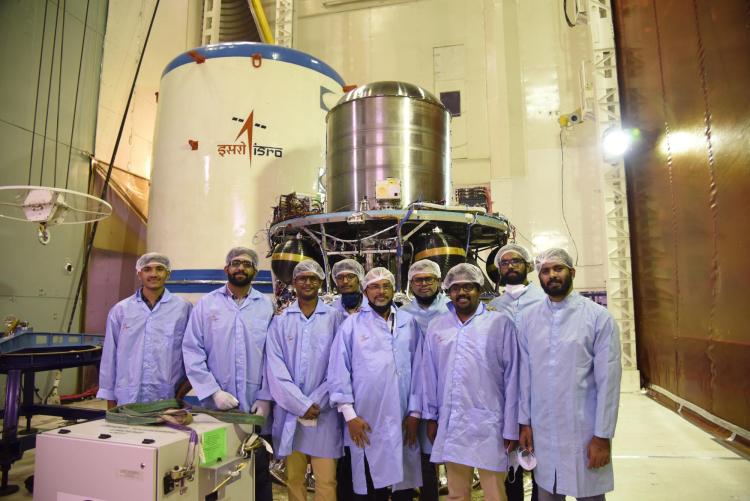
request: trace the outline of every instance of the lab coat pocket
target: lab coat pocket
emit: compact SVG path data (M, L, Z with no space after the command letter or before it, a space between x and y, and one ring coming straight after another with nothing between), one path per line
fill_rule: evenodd
M587 333L583 333L575 339L575 355L576 365L578 368L591 367L593 364L593 340Z
M475 447L480 448L476 451L480 453L482 445L489 440L494 443L502 439L502 414L501 412L478 408L471 408L462 413L460 420L462 421L461 426L455 427L458 434L462 435L461 441L469 447Z
M126 381L121 384L115 383L114 393L115 399L118 403L118 405L123 405L129 403L137 402L140 385L138 384L133 385L127 384L130 381Z
M268 323L261 319L253 319L250 323L250 331L252 340L255 345L262 349L265 344L267 334L268 330Z
M260 378L256 381L246 380L246 394L248 398L248 404L251 406L257 397L256 396L260 388Z
M146 382L142 383L140 391L139 400L144 402L175 398L175 387L171 384L154 381L152 382Z
M328 335L321 333L313 337L312 344L312 351L315 359L322 359L327 362L330 355L330 352L333 340L333 333Z
M357 353L353 361L355 364L358 362L362 363L371 374L379 374L384 368L389 357L389 351L386 351L379 341L377 336L369 334L359 334L359 339L357 339L358 346Z
M274 406L272 413L273 417L272 429L272 433L274 441L279 440L282 434L287 414L287 413L282 407L277 405L278 406ZM278 449L278 444L274 443L275 448Z

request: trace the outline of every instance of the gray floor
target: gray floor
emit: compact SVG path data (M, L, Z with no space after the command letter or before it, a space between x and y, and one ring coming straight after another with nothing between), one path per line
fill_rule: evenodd
M724 446L721 442L677 415L639 393L622 395L619 423L614 444L615 491L606 496L609 501L654 500L750 500L750 462ZM23 480L33 473L34 451L28 451L20 462L15 463L11 471L11 483L23 485ZM41 428L54 428L59 421L55 418L41 417L34 419L34 426ZM5 498L10 501L32 499L30 493L23 491ZM274 487L274 499L287 500L283 488ZM475 499L482 499L481 492L477 492Z

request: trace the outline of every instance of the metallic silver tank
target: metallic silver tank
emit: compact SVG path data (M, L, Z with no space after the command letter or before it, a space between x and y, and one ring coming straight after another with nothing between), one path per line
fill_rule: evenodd
M403 82L385 81L361 86L344 95L327 116L327 164L326 179L328 212L358 210L366 198L369 209L403 207L414 201L433 202L450 201L450 114L438 99L420 87ZM378 203L375 191L377 182L396 177L400 181L401 201L391 200Z

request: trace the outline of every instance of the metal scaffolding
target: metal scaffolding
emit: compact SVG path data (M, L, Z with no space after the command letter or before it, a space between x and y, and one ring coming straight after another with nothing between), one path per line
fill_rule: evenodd
M632 278L628 208L625 173L622 159L606 159L602 157L601 163L603 183L608 260L607 283L608 308L619 325L621 334L623 368L632 373L628 375L635 378L634 384L638 384ZM594 117L600 139L609 130L621 127L613 20L610 0L588 0L584 18L590 32L592 51L592 82Z
M275 36L276 44L285 47L292 48L293 38L293 10L294 4L293 0L277 0L276 3L275 28Z

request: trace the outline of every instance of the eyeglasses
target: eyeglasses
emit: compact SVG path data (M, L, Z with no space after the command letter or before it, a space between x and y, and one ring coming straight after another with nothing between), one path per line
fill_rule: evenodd
M462 283L458 284L453 284L449 289L449 293L467 292L466 293L473 291L475 287L475 283Z
M526 262L522 259L518 258L511 258L513 259L505 260L500 260L499 264L501 268L506 268L512 265L513 266L519 266Z
M233 268L238 268L242 267L247 268L255 268L254 263L248 260L232 260L229 265Z
M415 285L432 285L436 283L437 279L433 277L414 277L411 282Z
M359 277L355 274L349 273L340 273L334 277L336 281L343 282L347 282L352 281L358 278Z
M367 288L377 292L384 291L382 292L393 291L393 286L389 283L381 285L379 284L372 284L367 287Z
M308 283L313 284L322 282L320 278L316 276L306 275L301 275L303 276L299 276L294 279L295 282L304 283Z

